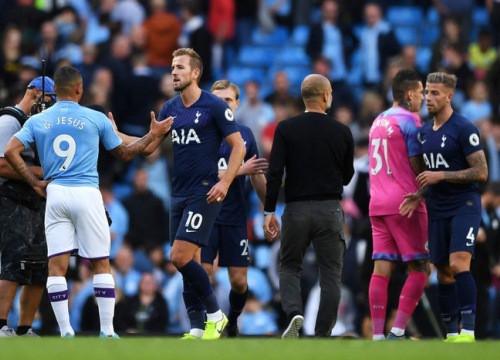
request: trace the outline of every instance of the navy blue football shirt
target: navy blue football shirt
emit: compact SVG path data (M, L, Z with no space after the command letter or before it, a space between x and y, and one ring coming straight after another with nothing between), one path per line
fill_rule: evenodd
M238 131L232 112L225 102L216 96L206 91L202 90L200 97L196 102L189 107L184 106L180 96L176 96L165 103L159 115L159 121L171 116L174 117L171 133L174 152L172 192L173 196L205 195L218 180L218 169L219 151L223 138Z
M216 220L216 224L227 225L246 225L245 184L246 176L237 176L234 180L229 189L218 216ZM238 128L244 141L246 149L246 153L244 161L246 161L255 155L258 157L258 153L256 141L251 129L244 125L238 124ZM219 170L226 170L230 154L231 154L231 148L224 139L220 149Z
M483 150L478 130L472 123L454 111L449 120L437 130L433 130L434 120L427 122L421 128L418 135L422 147L424 160L429 171L459 171L469 168L466 157L478 151ZM429 186L429 194L426 198L427 210L434 219L448 218L460 211L480 211L481 204L479 186L477 182L462 184L458 184L445 181Z

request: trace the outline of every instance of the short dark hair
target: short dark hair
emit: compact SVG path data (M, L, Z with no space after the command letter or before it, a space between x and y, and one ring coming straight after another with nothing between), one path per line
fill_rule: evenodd
M418 84L423 81L422 80L419 74L415 70L411 69L405 69L397 72L392 82L392 92L394 101L401 102L407 100L405 97L407 92L414 89L418 88Z
M201 57L200 56L194 49L190 48L180 48L176 50L172 54L174 58L177 57L181 56L186 55L190 57L189 66L190 64L191 69L198 69L200 70L200 74L198 78L198 82L199 82L202 76L203 72L203 62Z
M76 68L69 66L64 66L57 69L54 75L54 83L56 87L56 92L59 96L60 93L66 93L70 87L77 84L82 82L82 77L80 73Z

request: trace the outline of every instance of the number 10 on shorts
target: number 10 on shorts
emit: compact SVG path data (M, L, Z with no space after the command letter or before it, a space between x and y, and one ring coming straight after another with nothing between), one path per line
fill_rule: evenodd
M203 220L203 216L201 214L197 213L195 214L191 211L189 211L187 220L185 224L185 226L189 228L190 227L195 230L199 229L201 225Z

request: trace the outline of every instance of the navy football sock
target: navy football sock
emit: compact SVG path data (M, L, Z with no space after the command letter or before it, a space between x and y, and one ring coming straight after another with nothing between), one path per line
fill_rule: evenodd
M248 294L248 287L247 290L242 294L237 293L232 290L230 292L229 296L230 310L228 320L229 318L229 322L233 324L237 322L237 319L242 312L247 300Z
M439 284L438 288L439 298L441 313L442 318L445 323L448 334L458 334L458 303L456 290L455 283L449 284Z
M205 307L198 298L193 291L191 287L187 281L183 278L184 287L183 298L185 303L186 309L190 322L191 329L200 329L204 330L205 326Z
M205 305L207 313L214 313L220 310L218 303L209 280L208 276L203 268L196 261L192 260L182 267L178 269L183 276L189 284L191 288L200 301Z
M476 306L477 290L476 286L475 281L470 271L465 271L455 275L456 285L458 297L458 302L461 316L462 320L462 330L474 331L475 324Z

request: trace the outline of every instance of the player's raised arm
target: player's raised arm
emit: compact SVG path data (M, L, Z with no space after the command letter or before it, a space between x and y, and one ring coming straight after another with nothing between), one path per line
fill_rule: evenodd
M124 145L128 145L140 139L139 137L125 134L119 131L113 116L112 112L108 112L108 117L110 120L116 133L120 138L123 142ZM168 134L169 131L155 140L144 149L140 154L146 156L151 155L160 145L163 140ZM173 120L173 117L169 117L164 121ZM154 112L151 112L151 116L154 116Z
M149 145L156 141L163 139L163 135L169 132L174 118L170 118L160 122L157 121L154 112L151 112L151 124L150 131L146 135L139 139L127 145L123 143L110 151L116 157L123 161L129 161L138 154L143 153Z
M240 132L235 132L224 138L232 150L229 159L227 169L221 177L219 182L213 186L211 190L206 194L208 195L207 202L210 203L217 203L223 201L227 193L229 187L236 176L246 153L246 149L242 138Z

